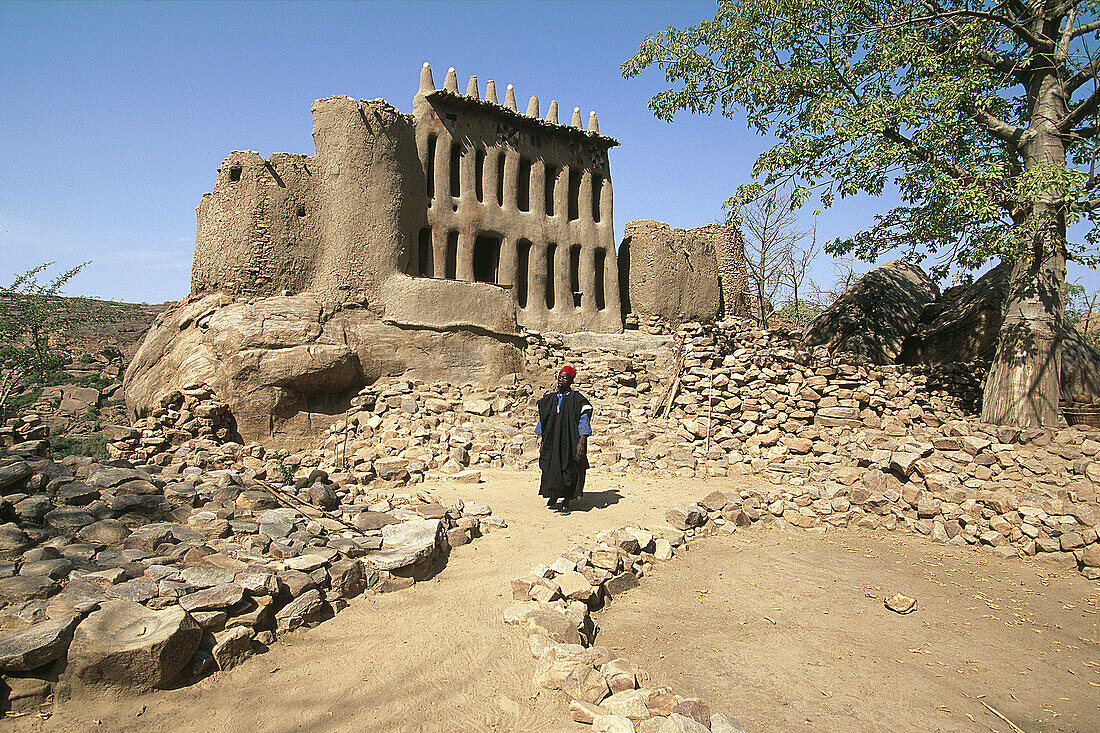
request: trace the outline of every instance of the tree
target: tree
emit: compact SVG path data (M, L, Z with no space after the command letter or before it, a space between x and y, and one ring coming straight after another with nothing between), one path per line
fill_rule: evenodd
M868 261L896 247L915 259L940 254L937 277L953 266L972 269L999 257L1014 263L997 354L984 389L983 420L998 423L1049 425L1056 421L1066 257L1095 265L1100 198L1100 173L1095 166L1100 135L1100 90L1095 83L1100 62L1087 45L1100 34L1099 0L744 0L720 3L716 18L682 30L671 28L645 39L638 53L622 67L628 78L656 63L673 86L649 101L654 114L669 121L680 110L706 114L717 108L729 118L743 110L749 127L780 141L755 161L753 183L740 186L728 204L732 211L780 186L793 186L796 205L816 194L827 208L838 198L861 192L879 195L891 181L898 187L903 204L880 216L872 229L827 245L831 253L853 253ZM1084 219L1091 224L1084 243L1067 242L1067 225Z
M805 234L794 228L795 218L788 199L773 194L748 203L740 209L740 222L743 232L747 271L758 322L762 328L767 326L767 319L776 295L783 283L786 269L794 246Z
M50 262L38 266L16 277L10 286L0 289L0 417L4 416L9 399L17 387L29 387L42 384L50 374L68 362L68 357L62 349L72 328L78 323L86 321L92 314L88 308L66 309L66 301L59 297L62 287L90 263L86 262L60 274L44 284L38 282L38 276L55 263Z
M780 273L783 284L791 290L791 310L792 320L799 326L806 326L820 310L816 308L805 308L799 297L799 291L808 276L810 266L818 253L817 228L815 220L810 246L806 247L799 247L796 243L789 247L781 267Z

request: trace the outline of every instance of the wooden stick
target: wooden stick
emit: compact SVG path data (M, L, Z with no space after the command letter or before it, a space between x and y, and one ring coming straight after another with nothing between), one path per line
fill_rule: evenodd
M1004 715L990 705L980 700L979 701L982 705L993 714L1009 725L1014 732L1015 733L1026 733L1022 729L1015 724Z

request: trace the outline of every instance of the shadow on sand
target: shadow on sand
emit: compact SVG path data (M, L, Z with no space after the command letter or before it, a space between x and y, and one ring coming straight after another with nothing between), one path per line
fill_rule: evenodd
M595 509L604 509L618 503L623 497L617 489L610 489L608 490L589 492L583 492L579 498L570 502L570 511L575 512L586 512Z

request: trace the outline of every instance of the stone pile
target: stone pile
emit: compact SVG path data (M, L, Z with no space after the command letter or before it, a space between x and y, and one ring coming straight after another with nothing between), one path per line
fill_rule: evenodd
M961 483L955 473L939 470L928 456L921 458L916 444L903 445L913 451L886 451L881 458L884 466L849 470L842 480L828 480L819 485L777 486L765 490L715 491L696 504L674 506L665 514L670 525L697 535L721 530L731 532L758 522L823 531L831 526L904 531L927 537L930 541L955 545L985 547L1002 558L1043 553L1081 571L1088 579L1100 579L1100 544L1096 543L1100 517L1095 498L1072 491L1044 493L1039 482L1034 490L1013 492L975 489ZM959 447L963 453L989 446L988 440L966 436L936 441L943 447ZM914 471L912 482L902 477L907 466ZM929 473L922 481L917 466ZM928 445L929 456L936 450Z
M513 598L522 601L504 611L504 623L514 626L527 635L531 655L537 659L534 682L545 689L563 691L570 699L570 710L575 721L592 725L594 730L615 733L736 733L740 730L725 714L713 714L702 700L681 697L668 688L655 685L645 670L616 655L609 648L595 645L596 626L590 614L636 585L657 560L669 560L685 541L685 532L667 528L661 535L637 526L600 532L593 540L566 551L550 564L539 564L526 575L510 582Z
M171 464L177 451L187 451L192 441L196 439L224 443L236 438L235 423L227 405L216 399L212 389L205 385L192 385L165 395L160 401L159 407L148 416L136 420L131 426L111 425L104 428L104 435L112 441L107 444L107 451L110 458L163 466Z
M9 705L26 710L53 694L63 699L93 685L137 693L228 667L273 642L279 635L329 618L363 591L385 592L405 587L438 571L451 549L503 523L484 505L439 501L426 492L352 491L353 477L304 465L309 457L299 457L296 467L266 454L262 447L189 439L186 447L150 456L172 456L168 465L135 466L122 460L103 464L74 456L53 462L46 441L23 442L0 454L0 655L0 677L10 690Z

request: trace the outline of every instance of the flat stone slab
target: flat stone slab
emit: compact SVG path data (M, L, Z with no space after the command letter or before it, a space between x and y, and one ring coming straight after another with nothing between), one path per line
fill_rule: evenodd
M81 615L71 615L38 623L20 631L0 636L0 670L7 672L23 672L32 670L54 661L64 655L72 638L73 631L81 619Z
M382 550L365 558L371 567L378 570L394 570L406 567L432 556L438 551L442 543L443 525L439 519L416 519L383 527Z
M135 694L166 686L173 681L197 650L203 631L197 622L182 608L174 607L160 611L152 611L137 603L117 600L105 602L77 626L68 654L66 668L62 681L76 697L85 688L109 687L121 693Z
M202 590L180 598L178 602L180 606L189 612L221 610L229 608L241 602L245 595L242 587L232 583L226 583Z
M15 576L7 578L0 579L0 599L12 603L20 602L33 599L43 599L51 597L61 590L61 586L47 576Z

